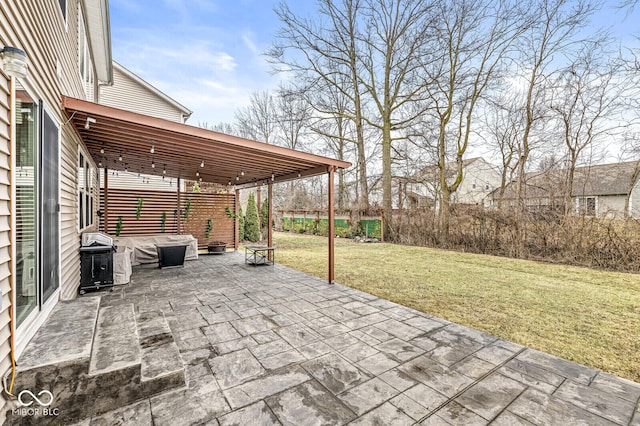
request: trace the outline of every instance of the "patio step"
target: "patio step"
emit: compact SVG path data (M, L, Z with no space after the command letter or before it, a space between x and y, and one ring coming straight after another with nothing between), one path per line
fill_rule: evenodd
M109 373L116 370L122 370L139 365L141 361L139 342L135 320L134 308L132 304L124 304L126 305L108 306L100 309L91 356L89 375L93 376Z
M118 408L170 389L185 386L184 366L165 317L160 311L135 315L133 304L128 303L99 307L100 297L80 297L73 301L60 303L45 324L31 341L21 358L13 392L16 396L25 389L37 396L41 391L49 391L53 396L53 403L46 407L48 412L57 408L57 415L29 416L27 424L54 424L69 423ZM25 424L25 416L14 415L10 409L7 414L7 424ZM23 399L32 401L26 393Z

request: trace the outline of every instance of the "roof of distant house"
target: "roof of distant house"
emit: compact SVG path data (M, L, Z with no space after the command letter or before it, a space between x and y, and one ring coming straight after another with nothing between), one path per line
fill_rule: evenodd
M575 169L572 197L626 195L638 181L638 173L640 169L640 160L626 162L579 167ZM542 172L528 173L525 178L526 186L526 198L548 197L552 191L560 195L567 182L567 169L555 169ZM515 194L515 181L507 186L505 198L512 198Z

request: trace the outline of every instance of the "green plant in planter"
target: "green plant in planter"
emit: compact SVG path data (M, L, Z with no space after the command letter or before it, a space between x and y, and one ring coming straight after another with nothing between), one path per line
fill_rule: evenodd
M140 219L142 207L144 200L143 198L139 198L138 197L137 202L136 219L138 220Z
M205 237L208 239L210 236L213 229L213 219L211 218L209 218L207 222L206 230L205 233Z
M120 236L123 226L123 217L119 215L118 220L116 225L115 234L116 236Z
M166 212L164 212L162 213L161 222L161 232L165 234L167 216Z

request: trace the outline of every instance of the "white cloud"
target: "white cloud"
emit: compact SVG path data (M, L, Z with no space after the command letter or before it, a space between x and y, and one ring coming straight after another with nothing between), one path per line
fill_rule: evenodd
M251 92L276 88L280 77L269 75L269 66L262 54L269 40L258 40L255 32L243 25L234 26L228 22L218 19L219 13L207 13L218 9L214 0L163 0L152 7L169 9L176 15L173 20L158 21L154 19L152 9L147 20L143 20L141 11L137 17L112 30L113 58L127 68L194 112L189 122L193 125L203 122L214 124L222 121L233 122L235 110L248 104ZM123 0L112 0L113 4L124 5Z

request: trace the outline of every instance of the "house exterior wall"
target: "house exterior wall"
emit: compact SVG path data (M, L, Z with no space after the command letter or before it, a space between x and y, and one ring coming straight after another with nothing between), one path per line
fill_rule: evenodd
M488 163L481 158L474 161L463 169L463 179L454 196L454 203L486 205L489 205L489 194L500 185L500 174Z
M184 122L184 112L150 90L128 75L119 67L115 66L113 72L113 85L109 86L101 86L99 93L99 103L108 106L126 110L133 112L182 123Z
M481 158L478 158L463 166L463 178L457 190L452 195L452 204L476 204L488 206L491 202L490 197L491 192L500 186L501 176L491 165ZM412 192L421 196L437 200L439 196L440 190L439 182L425 180L420 183L411 183L407 185L407 191ZM437 179L436 175L431 179Z
M43 102L45 110L59 126L60 166L59 178L60 226L60 290L51 296L52 306L60 298L65 299L75 297L80 276L79 237L77 214L78 150L82 143L71 125L65 126L66 118L60 106L62 94L87 100L84 84L79 71L78 58L78 20L79 0L67 0L65 17L62 12L58 0L17 0L0 2L0 44L23 48L28 58L28 76L20 80L32 95ZM9 287L13 280L11 273L11 259L15 250L10 244L12 217L12 183L11 158L13 149L11 120L14 113L10 95L10 79L0 71L0 289L2 293L2 307L0 311L0 374L6 374L11 365L10 352L11 326L9 320L9 311L13 298ZM43 312L38 322L18 329L17 339L27 340L47 315ZM4 419L5 410L0 409L0 424ZM96 82L89 92L95 92Z
M0 310L0 374L6 371L11 367L9 338L11 331L10 312L13 296L11 290L11 193L11 161L10 157L11 149L11 109L10 82L6 76L0 72L0 287L2 302L2 306ZM5 400L0 397L0 413L4 412ZM4 416L0 414L0 422L4 421Z
M640 218L640 180L633 188L631 194L629 205L629 214L634 218Z
M602 218L624 218L625 195L618 195L602 196L596 196L596 203L597 217Z

